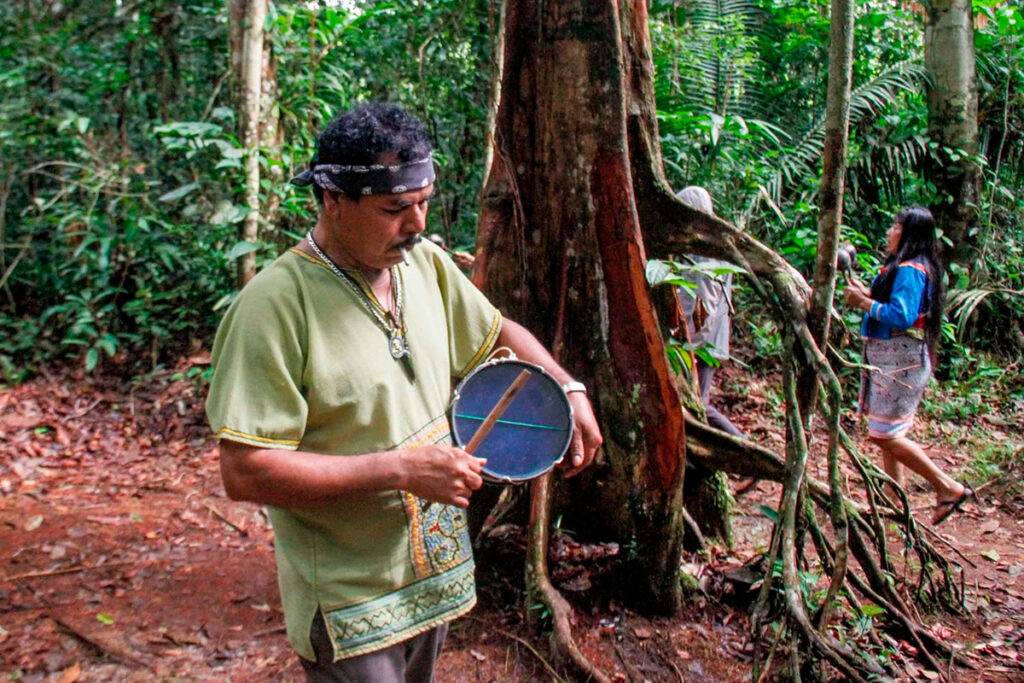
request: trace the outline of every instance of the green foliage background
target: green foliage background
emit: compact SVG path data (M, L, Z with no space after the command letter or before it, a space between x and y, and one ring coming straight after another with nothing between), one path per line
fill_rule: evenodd
M18 381L52 360L79 359L87 369L116 360L140 370L208 344L222 308L232 294L241 198L241 160L228 66L227 21L224 0L56 3L45 0L0 4L0 85L0 352L0 368L6 381ZM713 190L717 212L774 246L805 271L813 261L826 71L828 4L822 0L655 0L651 6L660 124L667 170L674 187L700 183ZM257 256L265 264L304 232L313 214L311 198L285 181L309 159L317 130L338 110L368 99L399 101L427 121L437 146L442 192L428 226L456 246L469 247L474 239L499 5L487 0L392 0L333 5L282 0L273 4L267 23L277 69L283 148L263 154L263 201L277 206L267 218ZM1024 349L1021 267L1024 238L1024 16L1011 2L975 0L985 183L980 210L983 262L954 272L950 335L961 363L971 366L969 345L1013 356ZM936 146L929 140L922 86L922 19L912 11L873 1L858 3L851 152L844 232L870 268L890 216L901 206L937 199L922 170ZM771 331L757 321L754 342L770 345Z

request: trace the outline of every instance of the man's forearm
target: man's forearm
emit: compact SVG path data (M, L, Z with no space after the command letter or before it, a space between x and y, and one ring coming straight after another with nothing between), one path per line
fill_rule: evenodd
M533 334L514 321L504 318L497 342L497 346L505 346L512 350L519 359L541 366L546 370L561 384L573 381L573 377L560 366Z
M444 444L431 444L417 448L356 455L323 455L305 452L258 448L224 439L220 445L222 477L228 497L274 506L296 508L321 506L339 502L347 497L397 489L406 491L426 500L466 507L472 492L482 486L481 469L486 461L472 456L460 449Z
M221 472L227 494L230 498L281 507L311 507L330 504L349 494L363 494L401 488L400 474L396 453L375 453L352 456L332 456L296 451L252 448L225 439L221 444Z

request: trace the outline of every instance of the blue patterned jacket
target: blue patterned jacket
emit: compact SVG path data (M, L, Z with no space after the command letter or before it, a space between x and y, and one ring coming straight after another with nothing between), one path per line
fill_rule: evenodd
M903 332L916 338L924 339L924 316L931 291L926 263L922 256L900 263L895 277L889 303L874 302L869 312L863 316L861 332L863 338L890 339L894 331ZM881 276L885 269L883 268L875 279Z

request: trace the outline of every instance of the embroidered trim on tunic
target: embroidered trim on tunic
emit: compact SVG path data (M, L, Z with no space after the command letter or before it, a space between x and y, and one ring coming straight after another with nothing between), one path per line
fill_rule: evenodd
M500 312L496 311L492 323L491 328L484 343L480 348L477 353L463 369L455 375L458 378L464 377L471 370L489 353L501 329L501 322L502 320Z
M267 445L298 446L300 440L277 439L257 436L234 430L224 427L217 434L218 439L226 436L233 440L251 444L252 445Z
M452 570L414 583L398 591L360 604L338 609L323 608L326 624L335 646L335 660L348 658L389 647L468 612L476 602L474 586L474 563L468 560Z
M915 269L922 273L927 277L928 276L928 272L927 268L923 265L919 263L912 261L906 261L898 265L901 267L910 267Z

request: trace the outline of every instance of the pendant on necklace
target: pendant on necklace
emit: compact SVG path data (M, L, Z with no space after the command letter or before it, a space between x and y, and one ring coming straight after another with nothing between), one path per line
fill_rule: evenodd
M390 347L390 353L395 360L398 360L408 356L409 352L404 339L398 330L391 333L389 341Z
M405 371L411 382L414 378L414 373L411 355L404 338L398 330L391 332L389 339L390 352L393 358L397 361L402 361L403 370Z

